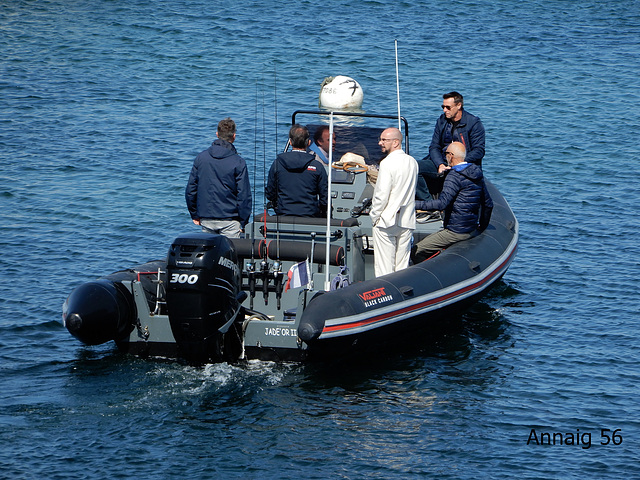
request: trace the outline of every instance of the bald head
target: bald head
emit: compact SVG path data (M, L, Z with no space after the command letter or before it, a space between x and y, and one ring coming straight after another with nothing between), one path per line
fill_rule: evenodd
M381 135L381 136L386 138L387 137L399 140L401 143L402 139L402 135L401 131L397 128L386 128Z
M460 142L452 142L447 149L447 159L450 166L456 165L465 161L466 155L466 149L464 145Z
M401 149L402 145L402 134L400 130L396 128L387 128L380 134L379 144L383 153L388 154L393 151Z

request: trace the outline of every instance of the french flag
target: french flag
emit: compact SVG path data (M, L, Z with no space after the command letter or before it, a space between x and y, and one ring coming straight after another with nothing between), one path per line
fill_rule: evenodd
M288 279L285 288L285 293L289 288L293 288L304 287L309 288L311 275L310 274L310 268L309 264L308 259L293 265L288 272Z

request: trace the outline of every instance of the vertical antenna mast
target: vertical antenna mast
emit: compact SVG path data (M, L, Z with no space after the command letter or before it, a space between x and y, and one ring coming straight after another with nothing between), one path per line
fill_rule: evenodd
M330 116L329 133L330 131L328 159L329 164L328 173L327 211L326 228L326 241L325 264L326 262L325 271L325 283L324 288L326 292L330 290L329 270L330 258L330 231L331 209L332 196L331 195L332 167L333 153L334 119L333 121L334 112L330 111Z
M398 129L402 131L401 124L400 101L399 81L398 58L398 43L396 38L395 43L395 55L396 77L397 96L398 114Z

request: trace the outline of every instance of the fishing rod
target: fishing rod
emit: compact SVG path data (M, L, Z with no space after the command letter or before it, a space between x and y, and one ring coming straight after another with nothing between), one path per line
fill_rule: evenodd
M263 295L265 306L268 302L268 282L269 264L265 252L260 252L263 253L260 265L260 272L263 284ZM263 88L262 97L262 123L263 157L263 185L266 185L266 136L265 103L265 96ZM264 221L263 236L266 245L267 233L266 225L267 209L267 200L265 195L263 195L263 223ZM264 76L263 78L263 86L264 84Z
M255 293L255 211L252 212L251 233L251 260L245 267L248 277L248 281L250 296L250 309L253 309L253 304ZM254 114L254 154L253 177L253 183L254 187L253 192L253 197L252 210L254 210L256 205L256 191L255 187L256 183L258 152L258 135L257 131L258 125L258 82L256 78L255 116Z
M266 163L266 138L265 111L264 88L262 91L262 124L263 162L263 187L265 187L267 182ZM267 200L265 195L263 195L263 208L264 210L263 219L265 219L267 214ZM266 220L265 223L265 229L263 234L266 240ZM263 78L263 86L264 84L264 76Z
M278 139L278 116L277 103L278 105L277 98L277 77L276 62L274 59L274 107L275 129L275 138L274 142L275 150L275 157L279 154L277 145Z
M283 281L282 272L282 265L280 257L280 238L279 217L277 214L276 235L276 259L273 266L274 280L276 295L277 310L280 310L281 306L282 285ZM275 158L277 159L278 152L277 150L278 128L277 105L277 64L274 59L274 106L275 128L275 138L274 142L275 146Z
M258 82L256 79L255 115L254 116L254 154L253 177L253 199L252 210L256 209L255 208L256 202L256 191L255 187L256 183L256 170L257 172L256 164L258 157L258 146L257 148L258 141L257 137L258 101ZM255 227L255 212L252 212L252 216L251 237L252 241L251 246L251 258L252 262L254 261Z
M398 43L396 38L395 41L395 55L396 77L396 86L397 94L398 116L398 129L401 131L402 126L401 125L400 98L399 81L398 56Z
M277 113L277 78L276 63L274 59L274 105L275 127L275 157L276 159L278 154L277 147L277 143L278 133L277 128L278 124ZM276 256L278 263L280 260L280 240L279 217L277 214L276 244Z

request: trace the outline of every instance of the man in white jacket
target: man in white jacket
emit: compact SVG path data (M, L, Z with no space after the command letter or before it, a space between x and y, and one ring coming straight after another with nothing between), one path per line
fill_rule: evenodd
M380 164L377 181L375 186L370 214L373 226L374 260L375 273L376 277L406 268L409 264L412 234L415 227L415 193L418 171L418 165L415 159L402 150L402 134L398 128L388 128L382 132L379 142L383 154L387 154Z

